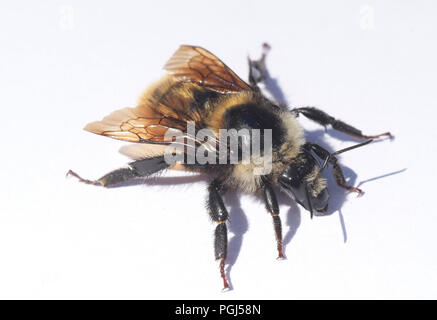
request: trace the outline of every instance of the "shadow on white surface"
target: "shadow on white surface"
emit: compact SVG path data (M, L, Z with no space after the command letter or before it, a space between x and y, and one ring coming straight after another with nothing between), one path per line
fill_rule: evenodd
M226 205L230 208L229 213L230 221L229 228L229 232L234 235L229 239L228 244L227 264L225 272L230 286L231 291L233 289L231 273L232 268L237 260L242 246L244 235L248 230L248 221L244 211L241 205L240 199L241 193L237 192L228 192L225 197L225 201Z
M229 226L229 232L230 236L228 244L228 252L226 270L226 275L232 290L232 268L237 261L241 250L245 233L249 230L248 220L240 202L241 192L227 192L224 197L225 203L229 210L230 221ZM294 238L301 223L301 208L291 199L277 188L275 188L280 207L288 206L288 211L281 214L284 228L283 238L284 252L286 256L288 246ZM181 185L202 182L208 183L212 178L207 175L192 175L171 177L160 175L156 175L146 179L139 179L115 186L112 188L141 185L158 186L156 185L164 186ZM347 196L349 192L339 187L334 180L329 168L324 174L328 181L328 187L331 197L327 213L315 213L315 217L330 215L338 211L339 213L339 220L343 234L343 240L345 244L347 240L347 231L341 209L346 200ZM344 174L348 183L355 185L357 175L353 170L346 166L342 166ZM315 132L308 132L308 138L311 139L315 135L318 137L317 142L327 146L320 137L320 132L325 133L321 130ZM405 171L405 169L370 179L361 182L361 184L378 179L384 178ZM304 210L303 210L303 214L310 214Z
M370 182L384 178L394 175L402 173L406 171L408 169L406 168L403 169L389 173L375 177L361 181L358 183L357 187L359 187L364 184Z

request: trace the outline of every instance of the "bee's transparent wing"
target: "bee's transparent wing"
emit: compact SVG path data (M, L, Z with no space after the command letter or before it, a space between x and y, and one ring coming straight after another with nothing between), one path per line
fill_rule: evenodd
M196 46L182 45L169 60L164 67L167 72L175 77L179 81L196 83L208 89L223 93L229 93L243 91L253 91L252 87L240 78L228 67L219 59L207 50Z

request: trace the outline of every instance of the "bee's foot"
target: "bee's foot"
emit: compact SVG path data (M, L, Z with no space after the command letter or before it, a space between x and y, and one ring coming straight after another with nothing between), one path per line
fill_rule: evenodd
M102 183L98 181L94 181L86 179L84 179L78 175L78 174L71 170L69 170L66 175L66 177L72 176L76 178L81 182L83 183L90 184L98 186L102 186Z

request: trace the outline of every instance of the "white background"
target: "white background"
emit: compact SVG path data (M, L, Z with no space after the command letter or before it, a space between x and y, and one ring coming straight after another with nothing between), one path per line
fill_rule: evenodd
M0 7L0 104L2 112L1 138L0 231L0 298L123 298L146 299L173 298L223 299L358 298L437 298L437 226L435 181L436 133L436 4L432 1L253 1L65 1L2 1ZM243 78L247 78L247 55L258 58L264 40L273 46L266 64L292 106L316 106L370 134L391 130L397 139L373 144L340 156L348 179L365 190L365 195L359 198L340 189L330 179L331 207L327 216L310 219L309 214L281 195L281 216L283 221L287 260L277 261L272 221L260 200L250 195L230 194L225 198L230 214L230 248L228 269L234 290L222 294L222 283L213 254L213 225L204 208L207 180L193 176L186 178L170 173L144 185L107 189L82 184L64 175L71 168L85 177L95 179L129 161L117 151L125 143L84 132L82 126L124 106L134 106L141 90L163 74L162 66L180 44L201 45L217 55ZM301 119L302 124L308 131L307 138L336 151L357 141Z

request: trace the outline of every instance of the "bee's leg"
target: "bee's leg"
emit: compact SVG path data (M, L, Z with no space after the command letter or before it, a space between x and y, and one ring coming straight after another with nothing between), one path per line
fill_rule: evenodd
M97 180L89 180L81 178L78 174L71 170L68 171L67 176L71 175L79 179L79 181L85 183L100 186L107 187L111 187L127 182L136 178L146 177L152 174L162 170L169 166L165 161L164 157L160 156L137 161L129 163L129 167L125 168L121 168L113 171L105 175Z
M209 193L207 204L208 213L213 221L217 223L215 231L215 241L214 239L215 256L216 260L220 260L220 273L224 283L224 290L229 288L228 282L226 278L225 270L225 264L227 253L227 229L226 222L228 218L228 213L226 209L221 195L224 193L224 188L222 184L218 181L214 180L210 185L208 189Z
M281 221L279 215L279 208L277 199L273 189L269 181L264 180L264 200L267 211L270 213L273 219L273 223L276 237L278 254L278 259L284 259L283 251L282 236L282 232Z
M338 120L323 111L318 109L314 107L302 107L293 109L292 112L296 113L297 115L302 114L309 119L325 127L326 128L329 124L334 129L341 132L359 139L368 139L379 138L383 136L388 136L389 138L393 138L389 131L381 134L369 136L362 133L362 131L355 128L351 126L340 120Z
M332 167L332 172L337 185L350 191L356 192L360 195L364 193L361 189L348 185L345 178L342 170L338 162L338 160L335 156L331 155L329 151L320 146L321 145L310 143L305 144L310 146L317 156L324 160L329 158L328 162Z
M260 59L258 60L252 60L248 57L249 69L249 82L250 84L255 90L260 91L260 89L257 84L266 80L266 72L265 59L269 50L270 50L270 46L266 43L264 43L263 46L263 51Z

